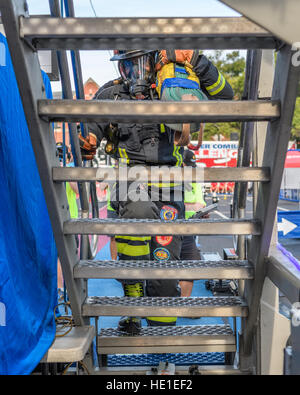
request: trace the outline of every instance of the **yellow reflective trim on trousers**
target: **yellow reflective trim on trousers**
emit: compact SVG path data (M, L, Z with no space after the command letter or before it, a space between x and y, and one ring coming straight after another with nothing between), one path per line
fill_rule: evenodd
M151 236L137 237L139 236L122 236L116 235L115 238L127 240L138 241L149 241L151 240Z
M119 152L121 159L121 163L124 163L129 164L129 159L125 149L119 148Z
M133 246L126 243L120 243L116 242L117 246L117 252L121 254L133 257L148 255L150 254L150 248L149 244L138 246Z
M177 317L146 317L147 319L152 321L167 322L173 322L177 321Z
M226 81L224 77L220 72L219 75L218 79L216 83L208 87L206 87L206 89L211 96L213 96L219 93L224 87L226 83Z

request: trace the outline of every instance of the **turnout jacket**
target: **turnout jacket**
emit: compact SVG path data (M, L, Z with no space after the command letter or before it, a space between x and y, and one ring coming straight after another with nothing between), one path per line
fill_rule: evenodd
M116 149L113 155L121 164L133 165L137 164L154 165L182 166L183 161L182 156L184 148L174 145L174 131L166 125L154 123L142 124L131 124L119 123L113 126L116 144ZM199 54L193 69L200 81L201 87L208 99L217 100L231 100L233 97L233 91L229 83L218 70L204 55ZM119 80L110 81L99 89L94 98L96 100L132 100L126 85L122 79ZM111 134L111 124L99 123L89 123L89 131L97 135L98 145L100 144L101 140ZM158 96L154 96L154 100L159 100Z

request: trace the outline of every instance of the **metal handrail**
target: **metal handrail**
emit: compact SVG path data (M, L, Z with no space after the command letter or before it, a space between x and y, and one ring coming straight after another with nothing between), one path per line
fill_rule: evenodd
M267 260L267 275L270 279L288 299L291 303L300 302L300 262L298 268L295 263L288 255L284 253L280 247L273 246L270 250L270 254Z

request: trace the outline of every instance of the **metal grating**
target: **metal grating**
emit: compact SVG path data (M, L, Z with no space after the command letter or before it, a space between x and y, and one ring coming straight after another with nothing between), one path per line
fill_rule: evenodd
M180 297L176 298L172 297L142 297L138 298L130 297L100 297L95 296L87 298L87 302L89 305L108 306L124 306L128 307L132 306L151 307L186 307L184 306L190 307L194 306L195 307L203 306L208 307L218 306L224 307L241 306L245 306L243 300L237 297Z
M131 297L94 297L87 298L82 308L83 315L92 317L99 316L134 316L138 317L155 316L162 316L167 317L171 316L184 317L197 317L201 316L210 317L214 317L218 316L225 317L243 316L244 317L248 315L248 309L244 301L238 297L196 297L192 298L178 297L141 297L137 298Z
M193 326L171 326L159 327L161 326L153 327L143 327L138 337L155 336L228 336L233 335L230 325L195 325ZM105 328L100 331L100 338L107 337L124 337L124 334L115 328Z
M171 261L167 262L147 261L80 261L74 268L74 278L97 279L111 278L116 279L142 279L146 280L153 279L161 279L165 278L172 279L210 279L214 278L219 279L252 279L254 275L253 266L246 261L237 260L235 261L225 261L221 260L217 261L192 260L188 261Z
M223 365L225 362L225 357L224 353L200 353L196 354L190 353L179 353L175 354L146 354L124 355L108 355L107 365L110 367L125 366L158 366L160 361L167 361L176 365L188 366L191 365Z
M219 268L231 268L232 266L237 267L247 267L252 268L248 261L242 260L236 260L232 261L228 260L214 261L201 261L197 260L177 261L170 261L161 263L156 261L121 261L107 261L81 261L80 264L81 268L87 267L86 268L90 267L102 269L111 268L115 269L128 268L136 269L137 268L160 268L164 269L171 268L185 269L196 268L212 268L210 267Z
M234 334L229 325L203 325L195 326L187 326L143 327L139 335L134 336L122 333L115 328L109 328L103 329L98 337L98 352L101 354L143 354L188 353L219 352L236 352L236 343Z

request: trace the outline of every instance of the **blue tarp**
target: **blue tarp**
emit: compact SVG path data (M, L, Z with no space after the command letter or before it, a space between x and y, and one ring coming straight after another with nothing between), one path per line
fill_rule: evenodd
M0 374L28 374L32 372L52 343L55 336L55 326L53 313L57 300L57 255L52 231L38 172L21 101L5 37L0 34L0 189L0 344ZM51 98L51 87L47 76L43 73L47 95Z

